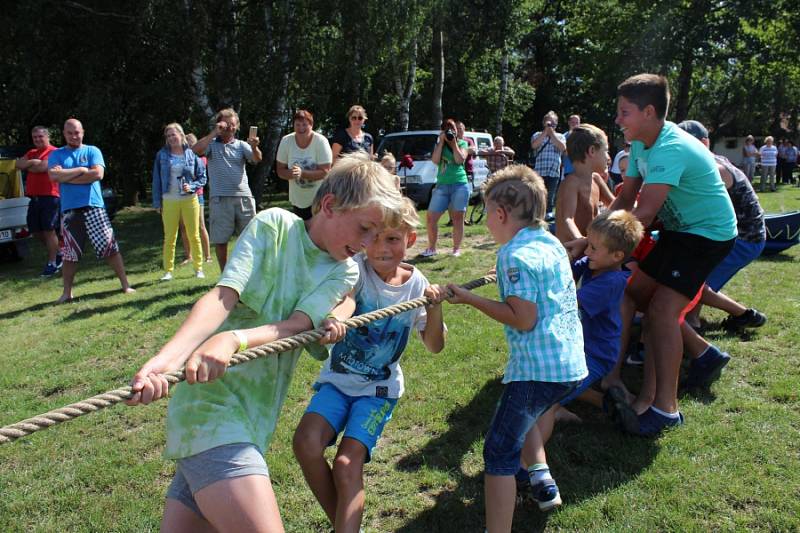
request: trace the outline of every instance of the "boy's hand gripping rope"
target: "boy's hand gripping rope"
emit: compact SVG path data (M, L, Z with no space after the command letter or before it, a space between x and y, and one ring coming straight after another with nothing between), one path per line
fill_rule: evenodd
M46 428L99 410L130 399L133 395L131 387L125 386L89 398L4 427L0 428L0 446ZM242 351L233 355L229 367L273 354L289 351L318 341L325 333L325 328L317 328ZM393 316L434 302L424 296L343 320L348 329L360 327L377 320ZM465 289L471 290L496 281L496 275L487 275L460 286ZM173 385L185 380L184 369L164 375L168 382Z

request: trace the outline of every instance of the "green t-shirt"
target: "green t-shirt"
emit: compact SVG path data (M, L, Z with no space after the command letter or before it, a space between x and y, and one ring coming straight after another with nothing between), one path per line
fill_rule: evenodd
M296 310L303 311L317 327L325 316L355 285L359 272L356 263L350 259L338 262L314 244L300 218L282 209L274 208L259 212L240 236L218 284L236 290L240 301L218 331L255 327L283 320ZM190 385L182 383L176 387L168 408L165 457L173 459L190 456L221 445L236 443L253 443L263 451L267 449L301 349L265 357L227 369L223 377L210 383ZM318 343L307 347L314 357L324 361L329 351Z
M445 144L442 149L441 157L438 169L437 180L437 184L445 185L458 184L464 184L468 183L466 171L463 163L456 163L453 153L449 146ZM464 140L460 139L456 141L460 148L466 152L468 148L468 143Z
M643 184L666 184L672 186L658 214L666 230L695 234L717 241L725 241L735 238L737 234L735 212L711 151L695 138L671 122L666 122L655 142L648 150L641 141L632 141L630 153L630 163L625 176L644 179Z

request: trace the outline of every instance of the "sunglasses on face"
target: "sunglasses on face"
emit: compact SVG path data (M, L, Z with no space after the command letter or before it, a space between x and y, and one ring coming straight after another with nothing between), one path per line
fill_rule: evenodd
M353 120L364 120L365 117L361 116L351 116L350 119Z

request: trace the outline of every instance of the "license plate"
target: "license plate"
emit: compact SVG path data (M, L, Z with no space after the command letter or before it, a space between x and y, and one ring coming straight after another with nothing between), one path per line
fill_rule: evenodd
M0 242L10 241L13 237L13 233L11 229L7 229L5 230L0 230Z

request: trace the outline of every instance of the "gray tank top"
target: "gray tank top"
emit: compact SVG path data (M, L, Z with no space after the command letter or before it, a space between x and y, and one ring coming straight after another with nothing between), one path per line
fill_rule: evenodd
M747 242L756 243L763 242L766 238L766 233L764 219L764 213L757 196L750 182L744 173L723 156L715 155L715 160L725 168L731 175L733 179L733 186L727 190L731 199L737 219L738 238Z

